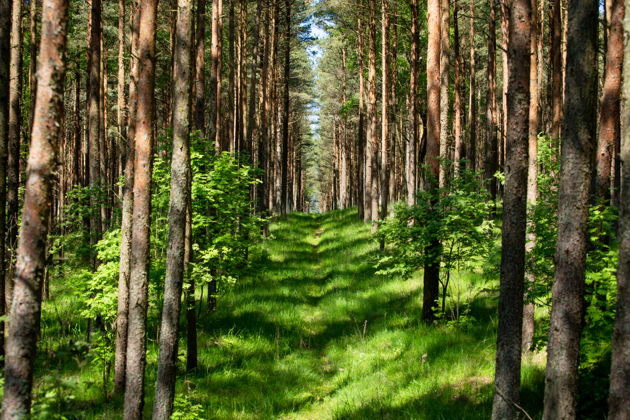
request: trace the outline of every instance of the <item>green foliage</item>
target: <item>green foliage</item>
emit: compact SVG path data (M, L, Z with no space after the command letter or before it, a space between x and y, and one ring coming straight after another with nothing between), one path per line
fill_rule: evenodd
M380 258L378 264L378 274L408 277L427 263L438 258L441 264L441 279L444 297L448 288L452 269L459 273L479 263L480 259L488 255L498 231L490 217L493 207L488 194L477 174L467 171L463 172L446 187L419 193L416 206L399 203L395 204L394 215L381 224L377 236L389 245L387 254ZM427 249L435 249L430 246L436 240L440 242L439 255L428 254Z
M204 418L203 414L204 414L203 406L201 404L197 404L191 401L191 399L186 395L177 394L174 401L173 414L172 412L171 419L174 420L200 420Z

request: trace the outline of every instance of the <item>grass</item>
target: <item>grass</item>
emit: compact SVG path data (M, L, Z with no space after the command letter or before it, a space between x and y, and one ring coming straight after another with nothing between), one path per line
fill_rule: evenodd
M443 321L434 325L419 323L422 287L421 276L406 280L375 275L373 268L379 245L371 239L370 228L358 221L353 211L339 211L320 215L295 214L271 226L271 239L262 244L251 274L219 300L216 312L203 314L199 321L199 368L193 373L181 374L177 392L202 407L202 419L485 419L490 417L494 366L496 319L496 284L490 284L478 274L469 273L456 280L451 291L461 290L460 297L450 297L446 304L452 309L458 300L473 318L459 324ZM37 372L39 404L46 403L42 391L58 388L57 395L49 398L53 410L70 418L110 419L120 417L121 400L104 398L99 368L85 358L82 328L67 332L68 339L59 339L64 320L74 309L70 294L56 293L52 302L47 303L43 319L44 329ZM539 355L525 358L523 368L523 406L534 419L541 415L544 362ZM157 359L155 342L149 341L146 415L150 414Z

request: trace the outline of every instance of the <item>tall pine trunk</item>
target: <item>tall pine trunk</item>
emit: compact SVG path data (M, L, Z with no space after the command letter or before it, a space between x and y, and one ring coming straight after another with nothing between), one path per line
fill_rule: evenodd
M178 0L176 29L174 51L173 118L173 150L171 164L171 178L169 216L169 231L165 282L159 345L159 356L153 412L153 420L168 420L172 416L178 360L179 323L185 264L187 210L189 201L191 172L189 142L190 124L192 12L192 0Z
M2 419L17 419L28 418L30 410L37 337L38 337L41 305L41 288L46 261L46 246L54 180L57 169L56 153L62 133L63 93L65 70L64 58L66 43L68 1L64 0L44 0L42 11L42 33L39 56L37 99L32 128L22 220L15 273L16 282L10 316L11 320L6 349L6 359ZM8 25L3 25L0 30L0 63L8 63ZM0 0L0 16L9 16L9 0ZM6 127L5 110L0 113L0 127ZM5 83L0 83L0 89L4 92ZM0 99L2 106L9 103Z
M148 280L149 260L152 162L153 146L155 67L155 51L157 0L140 0L139 30L138 39L138 68L135 143L135 152L133 198L131 264L129 286L129 311L124 408L124 419L129 420L141 420L144 402L144 373L146 362L146 327L148 303Z
M558 237L556 251L556 269L552 293L552 303L546 375L543 419L576 419L578 380L579 346L584 314L585 267L591 177L596 141L595 135L597 104L597 69L596 65L598 4L590 0L569 0L566 76L566 91L564 114L572 117L565 120L563 127L558 217Z
M530 78L531 16L531 0L515 0L511 4L509 18L509 68L506 173L502 236L502 247L499 310L499 322L497 336L496 369L495 374L495 391L493 403L492 420L498 420L516 418L516 405L520 400L521 356L523 304L523 289L525 266L526 211L529 123L530 90L529 85Z

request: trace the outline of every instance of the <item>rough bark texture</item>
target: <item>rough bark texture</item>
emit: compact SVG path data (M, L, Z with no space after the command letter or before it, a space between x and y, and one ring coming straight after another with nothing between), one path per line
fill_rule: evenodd
M591 177L596 141L595 135L597 103L597 81L596 64L598 3L590 0L569 0L566 75L566 91L564 114L572 117L565 120L563 127L558 219L558 236L556 252L556 270L552 294L552 307L549 337L543 419L548 420L568 420L576 417L580 333L583 325L585 262Z
M411 97L410 102L411 108L412 132L407 142L406 161L407 205L414 205L416 201L417 171L416 154L417 147L420 141L419 118L419 97L418 99L419 87L418 78L420 70L419 56L420 42L419 38L418 17L419 13L418 6L418 0L411 0L410 4L412 20L411 25L411 64L410 85L410 93Z
M630 387L630 130L630 115L627 111L630 104L630 80L626 79L623 83L622 98L624 110L622 125L621 163L622 168L619 237L620 245L617 278L618 290L615 325L612 342L612 358L610 379L609 406L609 420L625 420L630 418L630 399L628 399L628 391ZM623 69L626 73L630 72L630 43L626 45ZM630 34L630 16L625 16L623 22L623 29L626 37ZM630 7L630 0L627 0L625 6Z
M525 243L529 123L530 87L530 27L531 5L530 0L514 0L511 5L509 19L509 54L508 117L506 171L502 236L502 248L498 329L495 380L495 391L493 405L492 420L516 419L516 406L520 399L520 382L523 308L523 289L525 266Z
M600 109L599 132L597 151L595 193L596 197L606 203L610 202L611 194L611 175L616 145L620 140L620 94L622 79L622 67L624 55L623 22L625 11L624 0L608 0L606 4L610 3L611 13L609 24L609 32L606 57L605 72Z
M196 20L195 29L195 47L194 77L193 94L193 107L192 130L204 131L205 119L205 97L206 93L205 86L205 73L204 69L205 63L205 40L206 0L197 0Z
M159 349L159 357L153 413L153 420L168 420L172 413L175 394L175 386L177 369L179 321L184 274L187 209L189 200L191 175L189 142L190 128L191 55L192 13L192 0L178 0L174 51L173 134L173 151L171 163L171 180L169 214L169 233Z
M21 128L22 60L22 0L12 0L10 69L8 137L7 148L7 194L6 245L8 253L7 258L8 265L5 274L5 289L0 292L0 299L4 296L5 304L0 313L5 314L5 308L10 308L13 285L13 272L12 268L17 244L19 201L19 172L20 160ZM0 342L0 350L5 346ZM0 330L4 329L0 325Z
M135 158L134 171L131 267L129 285L129 309L124 414L125 420L141 420L144 402L144 373L146 362L146 321L148 302L148 284L151 194L151 184L153 141L155 69L155 47L157 0L140 0L138 47L138 71L135 139Z
M101 181L99 140L101 131L101 116L100 112L101 92L101 0L91 0L91 4L89 26L90 30L88 50L88 70L89 74L88 93L88 122L89 166L89 184L91 188L96 188ZM93 247L100 237L102 225L100 204L97 198L99 194L90 194L90 205L92 212L90 219L90 242ZM93 266L96 264L96 256L92 255Z
M445 160L449 158L448 130L449 110L449 81L450 59L450 27L449 23L450 13L450 0L440 0L440 97L440 158ZM448 165L444 162L439 165L439 185L441 188L446 186L448 181Z
M460 54L460 38L458 17L459 9L459 5L455 1L453 16L454 38L454 119L453 123L454 145L453 159L454 165L454 174L457 178L460 172L464 155L463 151L462 132L462 58Z
M477 105L475 96L476 88L476 64L475 39L475 28L474 24L475 18L475 0L470 0L469 36L470 50L470 70L468 112L469 135L466 156L470 169L474 170L477 169L477 161L476 157L477 153Z
M429 0L428 7L428 30L427 75L427 103L427 141L425 159L427 170L425 183L428 189L437 188L439 184L440 126L441 75L440 71L441 47L441 0ZM424 281L422 319L426 321L432 321L435 317L435 309L437 305L439 286L439 251L440 245L438 241L434 241L431 245L427 247L426 253L432 256L424 266Z
M58 142L62 135L63 90L65 73L64 55L66 43L68 0L44 0L42 10L42 34L38 68L38 88L29 155L22 221L15 274L16 282L10 316L11 320L7 344L2 419L23 419L29 416L37 337L39 332L41 286L46 264L46 244L54 178L57 167L56 152ZM0 32L0 51L7 47L8 31L5 39L4 27ZM8 11L7 0L1 0L0 5L0 16L8 16ZM0 63L9 63L4 59L0 56Z
M136 5L133 12L132 26L131 57L129 92L129 114L127 134L127 141L125 145L125 162L122 210L121 231L121 240L116 327L114 374L114 393L120 393L124 391L125 381L128 323L129 293L129 281L131 265L131 250L132 228L134 164L134 146L131 140L135 139L136 127L138 65L137 55L138 47L139 14L140 9Z
M10 140L9 129L10 112L9 108L10 90L10 67L11 23L11 18L12 0L0 0L0 17L0 204L0 232L5 232L5 213L6 187L7 163L7 146ZM5 254L5 237L0 235L0 316L5 314L5 273L6 269ZM2 333L0 339L1 348L0 353L4 353L4 333ZM0 322L0 332L4 332L4 323Z
M223 0L216 0L212 2L212 24L211 47L211 56L210 91L212 102L211 138L214 138L215 147L218 152L222 149L221 126L221 60L222 44L223 22Z
M291 51L291 0L285 0L285 30L284 81L282 125L281 162L281 167L280 180L281 184L280 193L280 213L286 216L289 206L288 183L288 160L289 138L290 112L290 83L291 67L290 63Z
M527 194L527 204L529 209L537 203L537 179L538 175L537 156L538 125L539 123L539 94L538 71L539 67L538 46L538 42L540 37L537 17L538 13L537 0L532 0L531 39L530 72L530 96L529 119L529 144ZM535 308L533 302L528 302L524 304L522 347L523 351L529 351L533 343L535 328ZM536 245L536 234L531 228L527 233L526 240L526 253L530 253ZM531 272L526 272L525 296L533 285L535 280L535 275Z

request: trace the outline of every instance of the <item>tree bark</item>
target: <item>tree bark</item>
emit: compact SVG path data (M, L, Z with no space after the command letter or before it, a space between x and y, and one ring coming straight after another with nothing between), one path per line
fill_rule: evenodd
M368 132L369 142L369 159L366 177L369 184L369 200L371 221L376 221L379 216L379 192L378 159L379 149L377 103L376 35L375 0L369 0L369 16L368 39L368 123L369 130Z
M441 0L430 0L428 4L428 30L427 75L427 141L425 159L427 167L426 184L428 191L439 187L440 156L440 115L441 75L440 71L441 47ZM439 262L440 246L439 241L433 240L424 253L431 255L424 268L424 281L422 319L426 321L434 320L438 297L440 260Z
M58 142L62 135L63 90L65 73L64 57L66 44L68 1L64 0L44 0L42 11L42 36L40 45L37 99L28 161L27 178L15 275L16 282L10 316L11 320L7 342L2 419L18 419L29 418L32 384L41 306L41 287L46 261L46 245L54 179L57 168L56 153ZM8 25L3 25L0 30L0 63L8 63ZM1 0L0 5L0 16L9 16L9 0ZM0 100L4 110L0 114L0 127L6 127L4 106L8 101ZM0 83L3 93L6 84Z
M172 416L177 369L179 320L185 265L186 231L187 210L190 192L190 179L191 175L189 142L190 130L191 62L192 18L192 0L178 0L176 29L174 50L173 127L173 151L171 163L171 178L169 219L169 232L161 326L159 348L160 346L153 415L153 420L168 420Z
M132 227L132 238L131 265L129 285L129 307L124 414L125 420L141 420L144 402L144 373L146 362L146 320L148 304L148 285L151 195L154 112L156 16L157 12L157 0L140 0L138 47L138 68L136 122L134 143L135 150Z
M595 195L599 199L608 204L611 197L611 176L616 146L620 141L620 94L622 79L622 67L624 54L623 23L625 9L623 0L608 0L611 4L611 19L609 23L609 32L606 57L605 71L599 117L599 133L597 149Z
M11 36L10 47L9 96L8 136L7 149L7 180L8 188L7 192L6 245L8 253L7 258L8 265L5 274L5 289L0 295L5 301L5 305L1 311L1 315L5 313L5 308L10 308L13 285L13 264L17 243L19 203L19 179L21 131L22 61L22 0L12 0ZM3 355L4 347L0 342L0 351Z
M530 0L514 0L511 5L509 19L509 58L508 115L506 174L502 236L502 249L498 329L495 380L495 390L492 416L493 420L516 418L516 406L520 399L520 382L523 308L523 287L525 267L525 251L527 183L530 89L530 32L531 4Z
M135 150L132 142L135 138L136 132L137 96L138 68L138 51L139 21L140 8L137 4L133 10L132 26L131 55L129 92L129 113L127 133L125 148L125 162L121 228L121 240L116 327L114 373L114 393L123 393L126 380L125 376L126 368L128 325L129 295L129 284L131 265L131 251L133 204L134 162Z
M101 93L101 0L91 0L89 25L90 31L88 50L88 70L89 74L88 87L88 133L89 155L89 185L92 190L90 197L90 206L92 210L90 218L90 243L93 249L91 258L93 269L96 265L96 257L94 247L100 238L102 231L102 220L98 195L95 190L100 184L101 180L100 161L100 153L101 117L100 113Z
M552 17L551 30L552 42L550 56L551 54L551 61L552 80L551 84L552 118L552 122L549 134L554 140L560 138L560 132L562 124L563 88L563 72L564 70L562 48L562 21L561 16L562 0L553 0Z
M617 283L618 289L615 324L612 342L612 358L610 378L610 389L608 402L609 408L609 420L624 420L630 417L630 401L627 396L630 385L630 165L630 116L629 112L624 112L622 124L621 153L620 159L622 164L621 185L619 240L620 244L619 255L619 264L617 274ZM630 80L626 79L623 82L622 98L624 109L630 104ZM630 44L626 44L625 50L623 70L626 74L630 74ZM630 15L623 18L622 36L630 34ZM623 7L630 6L630 0Z
M588 0L570 0L568 11L568 25L566 79L566 91L564 114L572 117L564 121L563 131L558 218L558 236L556 252L556 270L552 294L552 306L548 350L543 419L548 420L576 419L579 351L579 345L584 313L585 266L591 175L596 143L597 81L596 64L598 3Z
M381 42L382 52L381 56L382 74L382 95L381 152L380 183L381 183L380 200L380 220L384 220L387 216L387 212L389 192L389 179L390 171L388 159L389 151L389 133L390 111L390 76L389 43L389 32L390 28L388 0L382 0L381 4L382 14L382 37ZM384 242L381 242L381 248L384 248Z
M528 157L527 203L529 209L537 203L537 180L538 174L537 151L539 116L539 91L538 70L539 66L538 45L540 35L538 23L538 0L532 0L530 67L530 91ZM522 351L529 351L533 343L535 328L535 308L533 302L526 302L524 306L522 346ZM526 255L532 252L536 243L536 236L532 226L526 234ZM532 272L526 271L525 278L525 295L528 295L535 282L535 277Z
M487 139L484 153L485 157L484 167L485 175L485 181L489 184L487 185L493 201L497 198L497 181L494 175L498 169L498 153L497 126L496 71L496 7L495 0L489 0L488 35L488 54L487 69L488 87L486 103L486 123Z
M419 17L418 0L411 0L410 4L412 21L411 24L411 51L410 98L412 126L412 132L407 142L406 159L406 170L407 204L411 206L416 203L417 169L417 163L416 159L417 151L417 147L420 142L419 111L419 87L418 79L420 71L420 65L419 61L420 51L420 44L418 22Z
M193 96L193 109L192 130L203 132L205 128L205 97L206 93L205 86L205 73L204 69L205 63L205 38L206 4L206 0L197 0L196 20L195 31L195 42L194 51L195 49Z
M280 164L281 166L281 186L280 211L281 215L287 215L289 197L288 194L288 166L289 131L290 113L290 83L291 69L290 65L291 45L291 0L285 0L285 34L284 79L284 87L282 125L282 133L281 156Z
M468 161L469 167L473 171L478 169L477 162L477 105L475 96L476 90L476 59L475 36L475 29L474 25L475 19L475 0L470 0L469 36L470 50L470 72L469 89L468 112L469 136L468 146L466 152L466 157ZM428 131L428 123L427 128Z
M450 12L450 0L440 0L440 64L439 62L440 70L440 157L442 161L439 165L439 184L440 188L446 187L448 180L448 171L449 167L447 160L449 156L448 149L448 130L449 108L449 81L450 59L450 26L449 22Z
M216 152L223 150L223 146L221 128L221 57L222 51L223 15L223 0L215 0L212 4L212 26L211 49L211 75L210 86L212 102L212 119L211 124L212 128L211 135L214 139Z
M455 62L454 87L454 120L453 124L454 138L454 173L455 177L459 176L462 165L462 160L464 156L462 137L462 58L460 52L460 38L458 17L459 7L458 2L455 2L453 15L454 37L454 58Z

